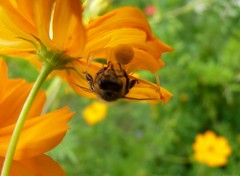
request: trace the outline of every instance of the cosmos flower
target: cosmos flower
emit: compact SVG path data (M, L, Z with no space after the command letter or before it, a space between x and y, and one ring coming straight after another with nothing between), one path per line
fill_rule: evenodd
M74 87L75 83L82 83L86 84L86 79L84 75L78 76L71 71L76 69L81 75L88 64L91 66L95 64L90 64L88 58L93 55L94 58L105 57L110 57L109 51L121 44L127 44L133 49L134 53L132 60L127 64L125 64L124 68L128 74L132 74L137 70L147 70L155 74L158 70L164 66L164 62L160 58L163 52L172 51L172 48L161 41L154 36L148 23L142 12L138 9L133 7L123 7L112 11L102 16L92 20L87 24L83 25L82 20L82 11L81 2L77 0L66 1L62 0L41 0L37 1L19 0L4 0L0 2L1 10L0 17L1 21L0 28L0 52L12 56L24 57L40 66L36 56L42 61L49 62L57 69L63 69L70 68L66 71L57 72L61 75ZM162 99L156 92L159 86L148 82L148 86L140 87L144 84L139 84L131 90L131 93L143 99L155 99L158 97L156 101L160 101L167 102L173 94L162 88ZM90 97L94 96L90 94L82 91L76 91L82 95ZM92 68L96 74L101 67L96 64Z
M37 175L41 176L52 175L63 176L65 174L61 167L50 157L44 154L46 152L54 148L62 139L65 135L68 129L67 123L74 114L70 113L68 107L65 107L50 113L43 115L41 113L46 98L44 92L40 90L35 100L28 116L20 137L14 157L13 163L11 169L11 175L25 175L23 176ZM28 94L33 84L27 83L21 79L8 79L7 74L7 67L4 61L0 58L0 80L1 78L0 87L0 135L0 170L1 170L6 153L17 119Z
M106 103L102 102L94 101L94 102L87 106L86 106L82 112L83 117L85 120L89 125L93 125L97 123L105 118L107 114L107 107Z
M194 159L199 162L207 165L211 167L217 167L226 165L228 161L228 158L231 153L231 147L230 147L226 138L219 136L217 136L214 132L210 131L208 131L203 134L198 134L196 137L195 142L193 145L194 155Z

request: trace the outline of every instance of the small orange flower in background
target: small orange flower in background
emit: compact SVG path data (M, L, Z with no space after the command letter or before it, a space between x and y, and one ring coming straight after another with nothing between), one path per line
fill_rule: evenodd
M139 9L132 7L123 7L112 11L102 16L92 20L86 25L82 25L82 10L81 1L77 0L65 1L67 0L40 0L36 1L22 0L5 0L0 2L1 10L0 17L1 21L0 28L0 53L7 54L13 56L23 57L39 65L36 55L39 57L40 61L45 60L52 63L58 69L62 69L71 68L71 70L58 72L58 74L62 75L76 91L81 95L89 97L96 97L95 94L79 89L76 84L86 88L90 88L85 76L83 73L88 65L88 71L94 76L103 66L88 59L93 54L95 58L105 58L107 61L111 55L106 55L106 51L110 51L119 45L124 44L128 45L132 48L134 53L130 63L124 64L124 69L127 74L131 74L140 69L149 71L155 74L158 70L164 66L164 62L160 58L162 53L172 51L172 48L155 37L152 32L147 20L144 15ZM165 103L172 97L172 94L162 87L162 94L160 98L158 91L159 85L146 82L140 84L136 84L130 92L132 98L138 99L155 100L157 103L161 101Z
M85 107L82 113L83 117L85 120L89 125L93 125L97 123L105 118L107 114L107 104L103 102L94 101L94 102L89 105Z
M62 168L50 157L44 154L46 152L50 150L60 143L69 128L67 124L74 114L70 113L68 107L65 107L50 113L41 116L41 112L45 102L46 97L44 92L40 90L35 100L28 116L20 137L15 154L11 170L11 175L27 176L29 175L50 176L64 176L65 174ZM8 79L7 75L7 66L4 61L0 58L0 134L0 170L1 170L8 146L19 114L33 84L27 83L21 79Z
M232 151L230 147L226 138L219 136L217 136L214 132L210 131L208 131L203 134L198 134L196 137L195 142L193 145L194 155L194 159L198 162L208 165L210 167L217 167L226 165L228 161L228 157L229 157Z

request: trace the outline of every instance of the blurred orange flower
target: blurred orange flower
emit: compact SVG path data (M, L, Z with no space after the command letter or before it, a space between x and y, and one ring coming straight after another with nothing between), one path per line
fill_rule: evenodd
M41 112L46 99L44 92L40 90L34 102L22 131L15 153L10 175L40 175L38 176L55 175L59 176L65 174L61 167L52 159L44 153L55 147L62 139L65 135L68 129L67 123L74 114L70 113L68 107L63 108L41 116ZM26 83L23 79L8 79L7 74L7 67L4 61L0 58L0 80L1 78L0 87L0 135L0 171L3 164L4 158L19 114L33 84Z
M134 54L131 61L123 66L129 75L139 69L149 70L154 73L165 65L160 58L163 52L172 51L172 48L162 42L154 36L148 23L144 15L139 9L131 7L123 7L112 11L102 16L91 21L84 26L82 23L82 12L81 1L77 0L66 1L64 0L40 0L36 1L20 0L5 0L0 2L1 10L0 17L1 21L0 28L0 52L8 55L28 58L33 62L39 65L36 55L42 60L46 60L53 63L57 69L65 69L66 67L72 69L60 73L63 77L69 81L71 86L74 86L76 82L86 84L85 74L80 76L75 74L70 70L77 70L81 75L89 63L87 58L92 55L96 58L106 57L106 51L111 50L121 44L128 44L133 50ZM152 99L156 99L156 95L154 92L158 89L157 85L149 83L148 86L143 87L139 84L137 89L130 90L143 99ZM167 90L163 89L163 103L168 101L172 95ZM76 91L82 95L93 97L94 96L82 91ZM96 74L102 66L98 65L93 67ZM158 93L157 101L162 101ZM155 95L151 96L151 92Z
M85 120L89 125L93 125L97 123L105 118L107 114L107 107L106 103L102 102L94 101L96 102L91 103L90 105L86 106L82 112L83 117Z
M193 145L194 155L194 159L199 162L207 165L211 167L217 167L226 165L228 161L227 160L232 151L231 148L228 143L227 139L223 137L218 137L215 133L211 131L208 131L203 134L198 134L196 137L195 143Z

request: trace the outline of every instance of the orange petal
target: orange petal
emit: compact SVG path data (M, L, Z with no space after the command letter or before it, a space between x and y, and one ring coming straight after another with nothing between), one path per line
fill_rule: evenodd
M25 38L28 39L30 35L28 34L35 34L36 36L36 32L33 26L20 14L19 10L14 7L13 6L9 1L2 1L1 0L0 5L2 7L0 10L1 11L0 16L1 21L0 26L0 50L1 54L7 54L13 52L15 53L22 52L30 48L31 50L34 46L30 43L18 38L19 37Z
M10 31L14 31L15 34L20 34L24 33L21 31L29 31L27 32L36 35L36 30L32 23L32 21L29 21L29 18L25 18L24 16L28 16L29 14L29 13L25 15L25 14L18 9L17 2L13 0L14 1L0 1L0 6L2 7L1 16L1 22L4 22L8 26ZM8 18L9 21L5 20L2 19L3 16L6 17L8 16L9 20ZM23 35L18 35L21 36Z
M0 36L2 41L0 42L2 46L5 46L3 50L6 55L8 50L15 49L17 50L22 49L26 50L34 48L31 43L18 38L16 37L21 37L26 39L33 40L32 34L38 37L43 42L48 46L52 46L49 35L50 23L52 8L54 4L54 0L47 0L49 1L41 0L36 1L20 0L13 0L12 3L5 1L0 4L3 8L1 14L1 25L0 32L1 30Z
M0 50L1 54L13 54L24 53L28 53L35 50L32 44L22 39L17 38L20 37L22 37L27 39L29 38L29 34L24 33L23 30L20 30L21 27L15 25L11 18L6 17L2 16L5 14L1 13L0 14L1 21L0 26ZM16 57L20 57L22 56L16 55ZM7 23L5 22L6 20L7 22Z
M85 49L85 53L93 52L102 48L110 47L114 47L120 44L128 44L134 48L134 54L133 63L140 63L140 65L133 67L127 66L134 71L137 69L146 69L155 72L165 64L159 59L163 52L172 51L172 48L168 46L159 40L153 35L146 19L140 10L130 7L124 7L113 11L97 19L92 21L87 28L87 35L88 41ZM132 63L128 64L133 65Z
M139 9L131 7L124 7L112 11L95 20L94 20L88 25L87 30L89 40L91 40L95 38L103 33L116 29L133 28L140 29L146 32L146 34L149 38L151 35L151 30L149 25L148 24L146 19Z
M0 26L0 39L1 37L0 44L0 50L1 54L7 54L13 52L13 53L24 52L28 52L29 49L33 49L33 45L31 43L18 38L18 37L22 37L27 39L31 36L28 34L36 34L36 32L33 26L24 19L17 11L9 2L10 1L1 1L0 4L3 8L1 9L0 10L1 11L0 16L1 21Z
M161 102L165 104L166 103L170 100L173 95L167 90L165 88L157 86L158 85L142 80L138 79L139 81L139 82L135 84L133 88L131 88L129 93L125 96L130 98L129 100L133 99L137 100L143 100L150 103L156 103ZM131 77L132 79L136 79L137 78Z
M24 103L28 95L31 88L31 86L30 84L26 84L26 82L19 82L18 86L14 86L14 89L6 87L8 88L7 89L4 101L0 104L1 114L0 123L0 127L1 127L15 123L18 117ZM6 96L7 95L9 96Z
M23 158L27 158L36 156L46 152L55 147L62 139L65 135L68 129L67 123L73 115L73 113L69 113L69 111L67 107L61 109L47 114L39 117L32 118L26 121L18 143L14 158L18 160ZM0 156L4 156L11 136L15 125L0 128L0 138L1 142L0 151Z
M53 23L53 39L56 44L63 50L66 50L69 55L74 56L79 56L85 44L85 30L82 24L82 12L81 1L77 0L65 1L67 0L57 0L54 12Z
M6 81L7 88L5 92L4 93L4 99L0 105L1 113L0 123L0 127L13 124L16 123L17 119L19 115L23 105L31 89L33 84L26 83L24 80L16 79L11 79ZM40 115L41 111L46 99L45 95L43 91L39 91L34 101L31 109L29 113L28 118L29 118Z
M34 1L24 0L26 3L27 4L32 4L33 8L32 8L33 10L35 26L38 31L38 36L44 44L48 46L49 47L54 47L51 45L53 45L50 39L50 28L52 11L54 4L55 1L53 0L40 0ZM23 0L18 0L21 2ZM30 11L30 9L27 10Z
M7 84L8 69L6 64L4 60L1 57L0 60L0 81L1 79L0 84L0 104L1 104L4 98L6 90Z
M147 52L141 49L136 48L135 50L134 48L134 57L130 63L126 65L125 64L125 69L127 73L131 73L136 71L137 69L140 70L148 70L154 73L165 65L165 63L160 59L158 59L154 58L154 56Z
M46 155L42 155L35 157L16 161L13 161L10 174L14 176L18 175L21 176L64 176L66 175L64 171L58 163L56 162L50 157ZM0 170L1 170L3 162L4 159L0 157Z

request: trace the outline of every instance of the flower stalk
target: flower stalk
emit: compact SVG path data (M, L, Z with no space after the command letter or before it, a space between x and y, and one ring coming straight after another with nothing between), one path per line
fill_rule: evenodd
M27 117L33 103L37 94L40 89L41 86L51 72L54 68L51 64L43 64L42 70L40 72L35 83L34 84L25 102L21 111L15 127L11 138L10 141L7 151L3 165L2 170L1 176L9 176L11 166L16 148L21 134L22 128L23 130L24 123Z

